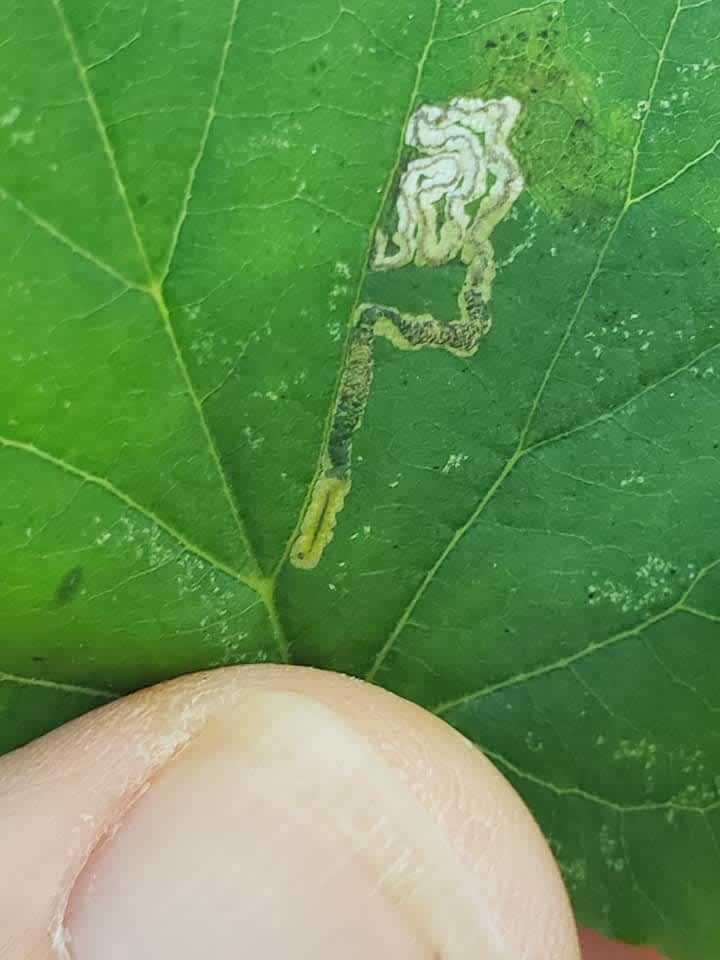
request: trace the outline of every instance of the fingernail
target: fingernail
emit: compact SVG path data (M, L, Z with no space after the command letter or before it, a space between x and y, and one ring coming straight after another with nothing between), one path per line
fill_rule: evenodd
M467 948L451 956L501 956L493 932L464 901L462 868L439 831L404 784L365 741L329 709L296 693L255 693L229 717L212 720L155 778L90 858L72 890L65 922L67 948L73 960L181 960L200 957L275 958L428 960L447 953L447 925L464 925Z

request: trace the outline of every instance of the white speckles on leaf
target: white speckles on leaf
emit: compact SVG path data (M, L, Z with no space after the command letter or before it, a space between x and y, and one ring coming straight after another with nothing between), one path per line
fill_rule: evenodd
M326 326L330 339L334 342L339 342L343 337L344 329L341 323L336 320L331 320Z
M349 286L342 284L335 284L331 290L329 296L328 308L331 313L335 312L338 307L338 301L342 301L344 299L348 299L351 294Z
M578 858L568 862L559 861L559 867L566 885L571 891L581 889L585 882L587 870L587 864L584 859Z
M452 471L458 470L469 458L467 454L461 453L451 453L442 469L443 474L447 475Z
M670 578L674 569L672 563L654 555L649 555L646 561L637 572L636 577L647 590L644 599L645 603L671 595L672 591L670 583Z
M525 237L521 242L512 247L508 255L501 261L496 264L496 268L500 270L514 263L518 256L533 247L537 237L538 206L531 201L529 204L530 214L523 228L524 229ZM511 220L518 221L519 217L517 206L509 212L507 219Z
M265 439L263 435L257 433L250 425L247 425L242 429L242 433L251 449L256 450L263 445Z
M214 331L208 331L191 343L190 349L199 365L205 365L212 362L214 358L216 345L215 336Z
M13 125L19 117L21 113L21 107L18 105L13 105L4 115L0 116L0 127L7 127Z
M599 839L599 850L608 869L617 872L621 872L625 867L625 861L623 857L619 856L621 849L621 845L619 839L606 823L600 828Z
M673 578L676 570L672 563L654 555L648 555L647 560L636 570L634 582L625 583L608 578L602 581L590 584L588 588L588 602L592 607L604 602L610 603L624 613L642 611L669 599L673 593Z
M633 486L634 485L641 486L645 484L645 476L637 474L633 469L629 477L623 478L620 482L621 487Z
M11 146L24 145L31 145L34 139L36 132L35 130L28 130L24 131L13 131L10 136L10 140Z
M708 769L706 752L700 749L695 749L680 756L679 761L681 774L687 781L672 799L678 804L704 807L716 803L720 798L720 779L713 769Z
M533 731L527 731L525 738L525 744L529 751L534 753L541 752L544 748L544 742L540 739L537 736Z
M633 741L625 739L621 740L618 746L613 753L613 759L616 761L638 761L645 771L649 771L656 766L658 748L656 744L649 741L644 737L636 741Z
M697 366L690 367L689 370L690 374L694 377L703 379L707 379L715 377L716 373L714 365L711 364L704 368Z
M350 279L351 275L351 271L350 266L346 263L342 261L337 261L335 265L335 271L337 275L343 279Z
M288 385L285 380L281 380L275 388L269 388L265 390L259 390L253 391L252 396L256 399L263 399L274 403L279 401L284 398L288 390Z

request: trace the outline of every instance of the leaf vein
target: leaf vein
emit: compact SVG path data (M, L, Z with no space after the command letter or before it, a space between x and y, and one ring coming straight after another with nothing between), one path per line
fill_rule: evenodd
M114 692L70 683L66 683L5 672L0 672L0 683L12 683L25 686L32 686L51 689L67 693L75 693L109 701L117 698L120 695Z
M147 294L148 288L127 278L112 266L101 259L75 242L47 220L36 213L7 191L4 187L0 186L0 197L14 204L18 210L38 227L67 247L75 254L85 259L94 266L113 277L129 289L135 289Z
M221 572L242 583L257 593L261 593L261 582L258 578L245 575L226 564L189 540L181 533L162 519L158 515L135 500L107 479L91 473L64 460L30 443L12 439L4 436L0 436L0 446L18 451L38 458L80 479L84 482L100 487L133 511L139 513L174 539L188 552L194 554Z
M214 119L217 115L216 109L229 54L233 41L234 32L237 21L240 0L233 0L230 16L220 59L218 70L212 91L206 119L202 132L197 153L191 165L181 208L173 233L165 264L159 284L160 287L164 286L170 271L182 229L187 217L193 189L199 167L205 155L208 142Z
M629 204L635 204L657 193L673 184L685 174L710 156L717 156L717 150L720 145L720 137L713 144L702 153L682 166L673 174L665 180L639 195L632 197Z
M704 805L696 805L684 804L673 799L635 804L623 804L576 786L562 786L521 768L496 751L480 746L483 753L515 775L547 790L560 797L571 796L605 807L622 814L629 814L659 812L671 810L682 813L691 813L705 816L720 807L720 800Z
M88 77L88 69L82 62L76 40L64 10L61 0L51 0L58 17L89 108L91 113L119 195L123 203L137 248L149 279L152 275L146 251L138 230L137 223L131 207L124 182L121 176L113 148L100 110Z
M564 6L566 0L540 0L542 1L532 6L521 7L504 14L498 16L481 24L475 26L469 30L445 36L441 36L436 39L438 43L451 41L459 39L464 39L495 25L522 14L531 14L547 6L552 6L556 8Z
M663 375L656 380L648 384L615 406L591 419L549 437L540 440L524 449L524 455L531 453L539 449L565 439L598 424L608 421L652 391L664 385L680 374L688 371L708 355L720 347L720 340L705 348L685 363Z
M649 616L644 620L634 626L618 632L602 640L592 642L574 653L507 678L438 705L431 712L441 716L455 709L503 690L569 667L575 663L631 637L641 638L645 630L679 612L696 612L686 605L686 601L700 581L712 570L720 564L720 558L710 562L698 572L679 598L663 610Z
M598 253L596 260L577 304L539 385L515 448L490 488L481 499L468 518L453 534L433 564L423 578L414 594L404 608L390 633L378 652L366 676L366 680L373 680L436 574L467 532L473 525L516 465L528 450L525 446L525 441L530 430L544 393L604 263L605 258L620 225L630 205L638 157L639 146L652 105L667 47L681 9L678 1L658 56L647 99L648 107L642 118L632 150L626 197Z

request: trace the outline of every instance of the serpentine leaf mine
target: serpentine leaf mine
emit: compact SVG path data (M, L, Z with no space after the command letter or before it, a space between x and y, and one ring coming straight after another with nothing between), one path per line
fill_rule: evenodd
M446 106L422 105L409 119L404 143L414 151L400 179L396 203L396 228L391 237L378 228L369 267L374 270L392 270L414 263L420 267L435 267L458 259L468 268L458 298L459 317L451 322L441 322L430 314L410 315L386 305L362 303L355 309L334 409L313 490L289 559L297 568L314 568L332 537L336 519L351 485L352 436L362 422L373 373L373 340L382 335L400 350L439 347L462 358L472 356L491 325L490 302L496 266L490 236L497 223L507 214L523 187L523 177L506 141L520 111L520 102L509 96L498 99L453 98ZM468 210L476 205L474 217Z

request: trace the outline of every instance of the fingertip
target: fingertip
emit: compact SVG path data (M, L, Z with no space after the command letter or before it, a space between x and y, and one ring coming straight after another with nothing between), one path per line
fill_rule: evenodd
M32 862L32 890L11 890L6 925L0 926L0 957L7 943L23 944L22 956L40 960L58 956L58 944L67 943L74 959L134 960L171 954L175 960L205 952L264 950L265 956L335 956L347 933L358 956L457 959L479 955L500 960L578 960L575 928L557 869L535 823L511 787L475 748L436 717L378 688L329 673L299 668L230 668L183 678L104 707L3 760L0 854L11 872L27 875L20 867Z

